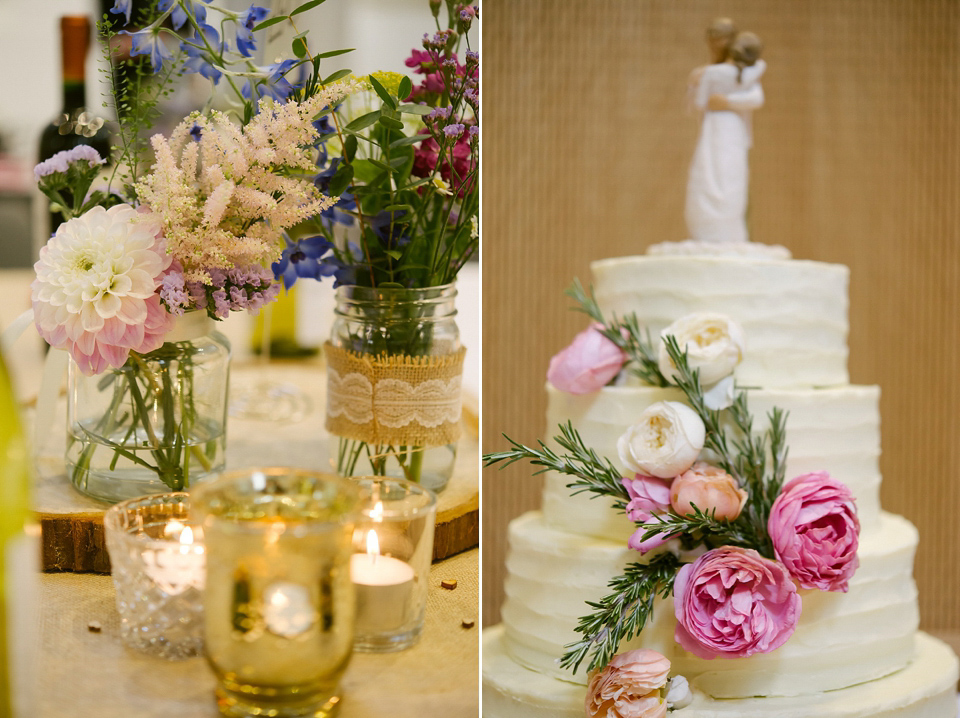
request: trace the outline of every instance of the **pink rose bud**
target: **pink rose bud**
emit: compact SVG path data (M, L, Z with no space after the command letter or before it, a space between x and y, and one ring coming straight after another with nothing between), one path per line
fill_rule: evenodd
M626 489L630 499L626 506L626 513L629 519L635 523L655 523L654 516L668 512L670 505L670 481L638 474L632 479L624 478L620 480ZM645 540L642 538L648 529L638 527L627 543L630 548L645 553L666 543L671 536L657 535Z
M627 355L617 345L601 334L602 324L593 324L575 337L572 343L551 359L547 375L548 380L558 389L573 394L585 394L597 391L611 381L619 372L627 359Z
M724 470L699 462L673 481L670 492L670 502L675 512L680 515L693 515L693 505L706 514L715 516L718 520L734 521L740 514L748 497L747 492L739 487L735 479Z
M616 655L605 668L593 675L589 684L585 704L586 715L590 718L662 718L667 714L667 704L660 692L667 682L671 663L663 655L648 649L639 649Z
M859 564L857 555L860 527L853 496L848 487L822 471L797 477L786 484L773 504L768 522L768 531L778 558L802 587L831 591L847 592L849 578L853 575Z
M707 552L691 564L684 565L677 574L674 586L674 605L677 622L675 638L682 648L701 658L739 657L771 652L786 642L795 630L801 611L801 601L790 575L783 565L763 557L755 550L729 546L724 546Z

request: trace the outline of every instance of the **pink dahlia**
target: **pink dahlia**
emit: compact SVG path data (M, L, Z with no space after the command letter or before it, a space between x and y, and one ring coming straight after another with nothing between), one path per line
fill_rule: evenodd
M831 591L847 592L849 578L853 575L859 564L857 555L860 527L853 496L848 487L823 471L799 476L787 483L773 504L768 522L768 529L777 557L802 587Z
M146 353L160 347L174 320L164 308L156 291L172 259L166 255L163 238L157 236L161 225L151 214L139 212L128 205L121 204L108 209L97 207L63 224L40 252L40 260L35 264L36 278L32 285L32 298L36 325L41 336L54 347L67 350L85 375L91 375L122 366L131 351Z
M729 546L709 550L693 563L684 565L677 574L674 586L674 606L676 619L675 640L686 650L704 659L719 657L743 657L758 653L769 653L784 644L795 630L801 611L801 601L790 575L781 563L764 558L755 550Z

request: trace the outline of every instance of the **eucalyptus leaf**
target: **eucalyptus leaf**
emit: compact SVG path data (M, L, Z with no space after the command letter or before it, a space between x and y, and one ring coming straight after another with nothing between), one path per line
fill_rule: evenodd
M406 289L406 287L402 284L394 282L382 282L378 284L378 288L387 289Z
M292 42L292 52L299 58L304 58L308 53L305 38L301 35L294 38Z
M408 204L394 204L384 208L384 211L398 211L413 212L413 207Z
M355 135L349 135L344 142L344 155L348 162L352 162L355 157L358 145L357 139Z
M363 159L352 161L351 165L354 169L356 179L367 184L369 184L377 175L381 173L381 169L372 164L372 160Z
M402 252L398 250L393 249L389 249L384 252L397 262L402 258Z
M355 50L351 48L349 49L345 49L330 51L318 54L314 56L314 59L323 59L337 56L346 54Z
M409 77L405 76L401 79L398 89L398 99L408 98L412 91L412 83Z
M377 121L383 126L389 129L402 130L404 126L402 121L382 114Z
M358 131L376 123L379 119L381 115L380 110L375 110L360 116L349 123L345 128L352 131Z
M282 22L290 18L286 15L276 16L277 17L270 18L260 23L253 28L253 33L258 31Z
M348 187L354 177L354 167L350 164L344 163L339 166L337 171L331 180L328 189L330 196L340 196Z
M419 134L401 138L390 143L390 148L393 149L409 146L422 142L424 140L429 138L429 135L425 134Z
M349 69L342 69L333 73L329 76L321 80L321 84L326 85L330 84L350 75L353 72Z
M403 104L397 108L401 113L424 116L430 114L434 109L426 105L412 104Z
M310 0L307 2L302 4L293 10L290 14L290 16L296 15L300 13L305 12L309 10L322 4L326 0Z
M384 103L388 105L391 109L396 110L398 105L397 99L391 96L387 90L383 86L374 76L370 75L368 78L374 90Z

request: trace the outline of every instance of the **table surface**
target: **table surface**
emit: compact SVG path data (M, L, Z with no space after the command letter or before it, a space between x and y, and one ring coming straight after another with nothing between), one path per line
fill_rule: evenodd
M39 677L38 718L58 718L67 714L74 718L215 718L218 714L213 698L214 678L203 657L174 662L148 656L122 645L112 580L104 575L66 574L43 574L40 589L40 653L33 671ZM424 631L418 644L408 650L386 654L355 653L341 684L343 695L340 718L421 718L425 716L473 717L479 714L478 550L470 550L433 565ZM458 581L455 590L442 589L439 582L450 579ZM89 631L91 621L103 627L99 633ZM471 628L462 627L463 620L475 622Z

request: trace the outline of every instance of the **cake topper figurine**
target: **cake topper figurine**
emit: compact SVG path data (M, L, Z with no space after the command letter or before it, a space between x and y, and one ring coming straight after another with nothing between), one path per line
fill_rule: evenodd
M686 222L693 241L714 244L747 243L748 237L745 219L748 183L748 153L752 143L751 114L763 105L764 96L760 81L767 65L760 57L762 46L759 38L751 32L738 32L730 18L718 18L708 27L706 35L713 63L697 68L691 73L688 85L690 104L702 116L699 136L689 174L685 212Z

